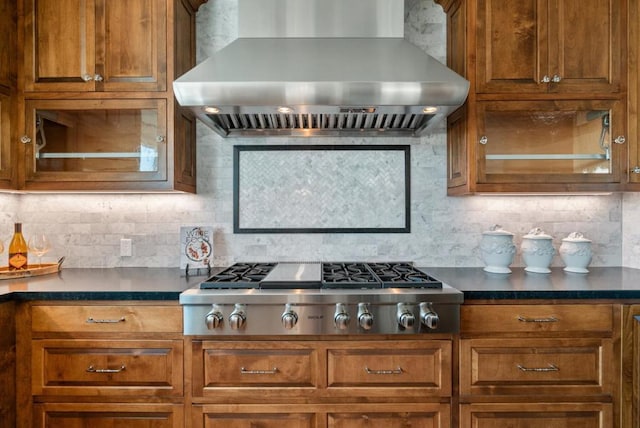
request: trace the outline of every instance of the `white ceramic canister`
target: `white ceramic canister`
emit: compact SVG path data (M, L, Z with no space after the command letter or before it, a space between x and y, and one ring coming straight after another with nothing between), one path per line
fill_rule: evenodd
M513 261L517 249L513 243L513 233L503 230L500 225L493 225L489 230L482 233L482 237L480 247L482 258L485 265L484 270L485 272L505 274L511 273L509 266Z
M549 268L555 254L551 236L546 234L539 228L533 228L528 234L524 235L522 240L521 249L523 260L526 266L524 271L538 273L548 273L552 272Z
M591 240L584 238L583 234L578 232L573 232L566 238L562 239L562 243L559 251L562 259L566 266L564 270L568 272L579 273L587 273L589 272L587 268L592 258Z

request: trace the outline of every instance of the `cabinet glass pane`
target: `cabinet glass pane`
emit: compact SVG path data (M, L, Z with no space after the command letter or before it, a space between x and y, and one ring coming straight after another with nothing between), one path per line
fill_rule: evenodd
M483 147L486 161L486 174L611 174L612 168L610 141L611 115L609 110L601 110L565 111L485 111L484 126L487 140Z
M162 140L158 131L158 111L154 109L67 110L51 110L37 109L36 114L36 135L35 146L36 170L52 172L66 171L81 172L158 172L158 157Z

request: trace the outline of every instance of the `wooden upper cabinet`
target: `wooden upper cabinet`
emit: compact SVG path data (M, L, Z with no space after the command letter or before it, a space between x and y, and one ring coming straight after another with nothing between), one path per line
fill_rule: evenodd
M165 91L167 86L167 36L167 4L165 0L129 0L125 2L109 0L27 0L25 4L25 91Z
M585 0L578 2L570 0L477 0L477 75L476 92L481 93L553 93L559 94L594 93L617 93L621 91L620 56L624 51L621 26L626 0Z
M0 88L3 87L7 89L15 87L16 83L16 13L15 0L0 0L0 27L2 30L0 36Z

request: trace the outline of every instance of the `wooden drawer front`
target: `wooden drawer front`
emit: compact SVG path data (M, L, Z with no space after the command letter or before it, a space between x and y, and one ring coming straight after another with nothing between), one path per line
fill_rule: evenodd
M462 305L461 310L461 334L508 333L540 333L559 332L586 333L611 334L613 327L613 305Z
M565 403L561 404L543 403L536 404L524 403L513 403L511 404L481 404L461 405L460 428L503 428L507 427L532 428L609 428L614 427L612 408L611 404L597 403Z
M80 305L39 306L35 305L32 308L32 331L37 332L90 332L94 333L115 332L169 332L182 333L182 310L180 306L124 306L106 305L102 306Z
M531 339L527 340L509 339L473 339L460 341L460 394L484 394L488 395L511 394L590 394L611 394L614 375L611 362L614 358L613 343L611 339Z
M317 375L319 371L318 354L312 345L281 342L203 342L193 341L194 367L194 395L203 394L205 389L228 388L257 388L270 387L293 388L315 388L317 384Z
M271 414L234 412L232 413L206 413L192 426L195 428L275 428L317 428L316 417L314 413L275 413Z
M438 395L451 395L451 341L423 341L421 342L382 342L375 344L367 343L366 347L329 348L327 354L328 362L328 387L393 387L397 388L412 387L426 388Z
M450 408L447 404L426 403L408 405L406 404L397 404L393 405L394 409L385 410L384 407L392 407L387 404L375 405L376 409L368 408L345 412L332 412L328 414L328 428L367 428L371 427L398 428L414 427L447 428L451 427L450 416Z
M32 345L32 362L33 366L32 393L36 395L130 395L178 396L183 394L183 342L179 340L108 341L62 340L33 340Z
M174 404L145 404L103 403L98 404L88 403L76 404L62 403L34 404L34 428L67 428L76 427L109 428L119 427L134 428L183 428L183 406Z

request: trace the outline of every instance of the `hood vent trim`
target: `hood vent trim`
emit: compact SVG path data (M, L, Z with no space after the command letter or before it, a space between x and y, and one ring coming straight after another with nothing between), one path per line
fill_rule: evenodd
M276 135L305 136L311 133L315 136L411 136L426 126L433 115L423 114L363 113L341 113L333 114L317 113L295 114L277 114L256 113L252 114L213 114L207 115L211 125L215 127L217 132L229 136L244 136L260 134L265 136Z

